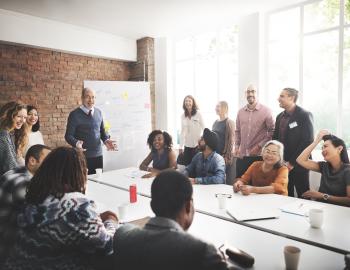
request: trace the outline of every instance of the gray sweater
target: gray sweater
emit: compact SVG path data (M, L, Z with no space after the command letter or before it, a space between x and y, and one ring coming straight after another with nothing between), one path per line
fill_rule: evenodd
M16 152L15 146L8 131L6 130L0 130L0 176L4 174L6 172L17 167L18 166Z
M94 110L93 116L88 116L80 107L71 112L68 117L67 126L65 137L66 141L72 146L75 147L78 140L83 140L83 148L86 149L85 154L87 158L102 156L102 146L101 139L104 143L109 137L105 130L101 111L95 107Z

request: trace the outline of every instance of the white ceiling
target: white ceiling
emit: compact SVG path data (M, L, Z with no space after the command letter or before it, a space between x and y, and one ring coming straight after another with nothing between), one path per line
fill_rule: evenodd
M260 11L272 10L278 8L303 1L300 0L191 0L0 0L0 8L80 26L86 27L97 30L125 37L138 39L147 36L155 37L188 35L189 34L205 30L213 29L220 26L227 25L238 20L240 16Z

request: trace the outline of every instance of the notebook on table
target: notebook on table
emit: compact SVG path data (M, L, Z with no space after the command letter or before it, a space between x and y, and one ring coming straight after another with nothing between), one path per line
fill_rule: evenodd
M227 209L227 211L228 215L232 217L234 220L239 221L252 221L257 220L270 219L279 218L280 213L280 209L271 209L251 208L229 208L231 209Z

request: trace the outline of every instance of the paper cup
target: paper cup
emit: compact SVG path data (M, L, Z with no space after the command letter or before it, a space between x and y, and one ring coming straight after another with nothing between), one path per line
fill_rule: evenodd
M94 170L96 171L96 177L99 178L102 176L102 172L103 172L102 168L98 168Z
M118 217L119 221L122 221L126 219L127 211L128 204L121 204L123 205L119 205L118 208Z
M292 246L285 246L284 249L284 255L286 267L287 270L294 270L298 269L298 265L301 251L298 247Z
M322 227L324 217L324 213L322 209L310 209L309 211L309 215L308 219L310 224L312 228L316 228L318 229Z
M226 199L227 199L225 195L223 194L217 194L218 205L219 209L226 209Z

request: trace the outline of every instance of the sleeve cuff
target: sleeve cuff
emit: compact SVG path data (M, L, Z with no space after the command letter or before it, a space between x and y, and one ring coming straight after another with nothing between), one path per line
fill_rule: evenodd
M196 184L202 184L203 183L203 179L201 178L195 178L196 182Z

